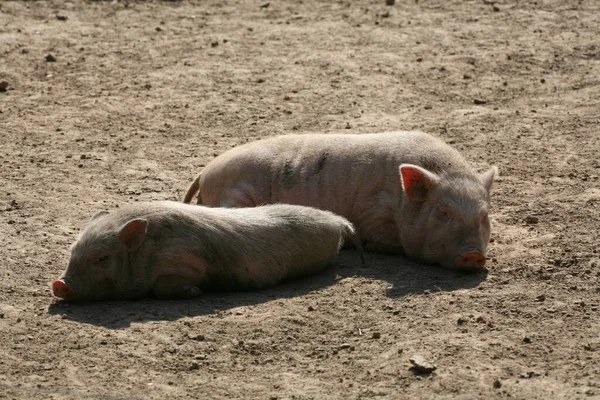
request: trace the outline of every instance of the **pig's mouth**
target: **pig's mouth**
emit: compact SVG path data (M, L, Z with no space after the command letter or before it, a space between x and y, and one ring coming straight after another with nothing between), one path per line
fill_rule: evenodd
M75 297L75 290L67 282L64 277L53 281L52 286L53 294L57 297L66 300L73 300Z

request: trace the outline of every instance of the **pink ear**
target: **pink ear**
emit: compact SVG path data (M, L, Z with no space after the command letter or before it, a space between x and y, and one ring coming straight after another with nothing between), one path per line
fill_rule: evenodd
M437 185L439 178L434 174L425 169L415 165L407 164L403 164L399 167L403 190L411 201L420 202L424 202L432 189Z
M135 219L126 223L121 229L118 234L119 238L124 244L129 252L136 250L144 241L148 223L146 219Z

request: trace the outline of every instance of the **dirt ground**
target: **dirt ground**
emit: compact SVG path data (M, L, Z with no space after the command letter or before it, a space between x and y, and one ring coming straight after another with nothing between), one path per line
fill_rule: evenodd
M497 0L397 0L393 7L382 1L246 1L218 0L169 2L56 0L51 2L9 1L0 2L0 79L9 82L0 97L0 399L211 399L363 399L432 398L485 399L600 398L600 245L600 3L594 0ZM493 231L488 274L467 275L411 262L404 258L370 254L368 266L361 266L354 250L344 251L334 266L325 273L260 292L205 295L200 300L111 302L82 305L61 304L51 295L49 283L64 271L75 236L96 211L142 200L181 199L192 178L215 156L238 144L276 134L312 132L364 133L399 129L428 131L454 145L480 170L496 164L501 173L493 192ZM408 360L419 354L438 365L432 374L416 374Z

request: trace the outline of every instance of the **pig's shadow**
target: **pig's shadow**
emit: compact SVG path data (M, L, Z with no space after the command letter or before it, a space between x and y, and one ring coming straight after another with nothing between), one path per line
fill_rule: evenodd
M344 250L330 269L316 275L284 283L275 287L259 291L227 293L206 293L199 299L176 301L160 301L152 299L144 299L136 301L116 301L82 304L73 304L57 301L49 306L48 313L62 315L71 320L94 325L98 325L113 329L126 328L133 322L162 320L169 321L187 317L206 315L241 306L253 305L286 298L300 296L334 285L344 278L358 277L387 282L381 295L396 298L417 294L473 288L486 279L488 273L467 274L438 267L419 264L400 256L389 256L367 253L367 265L362 266L358 260L358 256L355 250Z

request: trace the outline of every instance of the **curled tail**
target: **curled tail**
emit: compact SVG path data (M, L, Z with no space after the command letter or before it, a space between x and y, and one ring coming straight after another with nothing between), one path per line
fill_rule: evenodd
M344 238L344 241L351 241L359 253L361 260L362 264L366 263L365 255L362 243L353 225L349 222L345 225L343 234Z
M198 175L191 184L187 190L183 202L189 204L195 195L199 192L199 181L201 176L200 172Z

